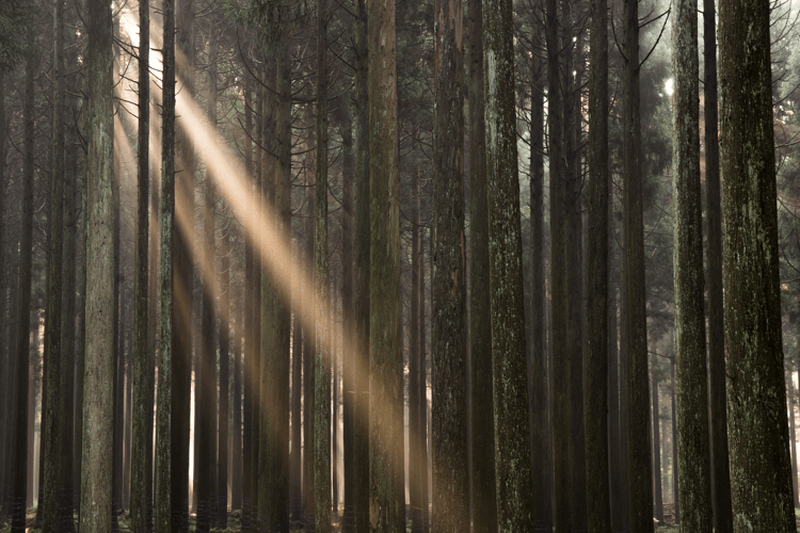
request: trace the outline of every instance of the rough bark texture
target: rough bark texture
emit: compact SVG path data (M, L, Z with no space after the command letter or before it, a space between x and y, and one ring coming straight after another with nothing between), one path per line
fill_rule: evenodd
M134 393L132 447L131 524L132 533L147 533L147 506L152 494L150 482L148 457L152 452L152 446L148 440L153 423L153 407L154 355L148 343L149 309L148 291L149 285L148 265L149 231L148 209L149 203L149 135L150 131L149 108L149 86L150 82L149 65L149 24L150 17L149 2L140 2L139 9L140 31L139 70L138 173L136 236L136 268L134 292L134 348L133 358L134 372Z
M476 532L493 533L497 531L496 487L494 461L494 440L485 437L494 434L492 387L492 370L488 222L484 103L484 72L482 4L480 0L469 0L467 13L469 46L468 68L469 148L470 270L470 328L471 379L472 467L473 523Z
M512 4L509 0L491 0L483 4L483 20L486 141L486 163L488 182L488 199L493 386L495 437L496 488L498 531L531 531L534 526L533 499L530 489L532 480L527 409L527 386L523 276L522 268L521 224L519 214L519 186L516 141Z
M405 530L404 519L403 393L401 335L402 317L400 299L398 128L395 14L395 0L368 0L369 95L370 201L370 321L369 336L370 343L369 454L370 476L369 514L371 527L387 533L398 533Z
M27 470L29 450L28 421L29 407L30 323L32 248L34 166L34 76L36 63L34 53L35 45L26 56L25 93L24 105L25 129L23 170L23 190L21 216L21 228L19 244L18 308L16 339L16 396L13 411L15 416L12 443L13 486L11 498L12 513L11 532L16 533L24 533L26 528ZM95 63L90 73L97 75L99 66ZM29 35L31 46L35 43L32 29Z
M83 383L84 391L82 417L82 458L80 531L109 531L111 527L111 499L112 426L114 354L114 291L113 174L114 146L112 54L112 29L111 6L107 2L91 0L87 2L88 22L87 26L88 44L85 60L87 71L88 152L86 162L87 191L86 264L86 338Z
M770 63L769 3L740 0L722 0L719 7L720 84L722 129L721 138L723 229L723 274L726 345L731 477L734 531L775 532L795 531L795 523L791 491L785 387L783 381L783 360L777 238L777 213Z
M44 462L41 466L44 472L44 498L38 506L42 511L42 529L47 532L59 530L59 506L63 496L60 492L63 483L61 464L63 455L62 448L67 435L61 434L63 417L62 408L63 403L62 374L66 369L62 367L63 354L61 345L63 289L62 285L63 261L63 218L65 135L64 114L65 100L64 75L64 0L54 0L54 33L53 60L54 67L53 92L53 122L49 228L48 279L48 290L45 338L45 356L49 368L44 385L46 392L43 397L44 425L43 430Z
M720 166L719 157L716 16L714 0L703 0L704 49L704 92L706 212L708 321L708 356L711 452L711 470L714 525L716 533L729 533L733 532L731 500L726 399L722 272L722 241L720 191Z
M562 103L559 71L558 4L556 0L546 0L546 23L549 139L548 148L550 191L550 283L552 295L552 335L551 340L553 365L551 375L553 432L554 506L555 528L570 531L571 525L569 472L570 468L570 458L568 451L571 412L569 400L570 396L570 382L569 378L571 353L567 348L567 318L566 269L564 251L564 238L565 216L562 148Z
M332 336L328 326L328 318L330 311L328 251L328 115L327 25L328 21L327 0L317 0L317 113L316 188L315 210L316 214L315 249L316 294L317 298L316 333L314 355L315 359L314 380L314 407L312 433L314 485L316 508L316 532L321 533L331 533L331 523L331 374L334 358Z
M700 169L698 60L696 0L680 0L674 5L673 34L673 69L675 76L673 103L673 163L674 247L673 258L675 298L676 383L677 391L678 457L679 469L693 473L679 479L679 496L683 513L682 526L686 531L710 532L712 527L708 429L708 399L706 359L706 346Z
M624 138L623 142L625 198L625 275L627 306L626 338L628 365L628 423L627 427L628 443L628 482L630 529L639 533L653 532L653 500L652 469L649 442L649 403L646 318L642 178L640 162L641 138L639 84L639 41L638 1L626 0L624 4L625 35L623 85L623 106Z
M591 29L589 155L589 190L587 316L587 352L586 357L585 432L587 518L588 531L595 533L611 533L609 482L608 416L608 277L609 267L608 212L609 184L608 161L608 67L607 0L592 0L591 5L592 24Z
M432 528L438 532L463 532L469 530L469 490L467 444L467 409L466 292L463 172L464 120L463 109L463 9L461 0L437 0L434 4L435 18L434 87L435 100L433 170L433 230L434 234L432 336L433 383L432 416L433 476L433 505Z
M549 464L550 435L549 425L547 353L548 338L546 328L544 212L544 143L545 125L544 118L545 62L535 57L535 66L532 73L531 152L530 195L531 252L530 329L531 361L529 367L532 380L530 392L532 396L530 419L534 506L537 528L550 528L552 521L552 507L551 503L552 477ZM475 230L475 221L471 218L471 232ZM475 387L475 378L473 373L473 387ZM472 307L469 312L475 313Z
M160 340L159 344L155 466L155 514L154 519L155 533L171 533L173 505L171 488L172 484L172 429L173 353L174 281L173 268L174 264L175 204L174 128L175 110L174 0L165 0L163 6L163 61L164 75L162 87L162 167L159 223L160 231Z

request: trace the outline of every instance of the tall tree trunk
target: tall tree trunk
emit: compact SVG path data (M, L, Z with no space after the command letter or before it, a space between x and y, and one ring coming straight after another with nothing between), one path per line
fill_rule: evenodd
M111 469L113 442L113 394L114 346L114 241L113 164L114 158L112 21L110 3L92 0L87 3L88 20L87 31L89 37L85 60L87 67L88 156L86 161L87 169L86 288L86 336L83 386L85 391L83 400L81 500L80 531L109 531L111 527Z
M591 2L590 85L589 176L588 269L587 297L589 304L587 311L587 351L586 356L585 431L587 530L593 533L611 533L609 481L608 377L609 373L608 309L609 291L609 245L608 216L609 212L608 133L608 68L607 0L595 0Z
M625 275L627 306L627 317L626 337L628 365L628 484L630 523L630 529L639 533L653 532L652 466L648 439L649 397L647 370L647 346L642 188L642 177L640 161L641 141L639 82L639 35L638 2L634 0L624 0L625 43L624 52L623 91L623 112L624 134L623 147L625 195L624 221L625 225Z
M652 445L652 452L654 499L654 518L662 523L664 518L663 505L663 497L661 489L662 471L660 441L659 406L657 356L653 356L651 359L652 382L651 380L652 413L652 421L651 425L652 431L651 441Z
M30 332L33 207L34 158L34 80L36 67L34 34L32 28L29 35L30 50L26 56L26 66L24 102L25 132L23 168L23 193L22 200L19 271L18 284L19 296L16 338L16 395L14 411L15 418L13 435L13 490L11 499L12 511L11 533L24 533L26 529L27 493L27 466L30 459L28 429L29 400ZM89 64L92 74L96 75L98 64Z
M498 530L525 531L534 529L533 499L530 487L532 477L528 433L525 328L523 289L521 226L519 211L519 186L516 142L512 2L507 0L491 0L484 4L483 16L485 102L487 190L489 233L493 391L495 431L495 456Z
M155 464L155 492L154 527L155 533L172 533L173 511L179 508L172 500L172 480L178 471L173 472L172 447L173 424L172 419L173 370L174 307L175 293L174 266L175 252L173 245L175 234L175 115L175 0L163 0L163 40L162 127L162 167L159 224L160 230L160 336L158 366L158 381Z
M400 283L398 130L396 60L395 0L367 0L369 64L369 113L370 233L370 327L369 331L370 377L369 421L370 507L377 503L377 513L370 512L371 526L387 533L404 531L404 493L403 416L401 328L402 319L399 288Z
M421 533L422 529L421 506L420 496L423 471L421 467L422 461L427 459L421 454L422 446L419 438L421 422L420 413L420 405L422 401L420 384L419 317L418 313L420 296L419 284L420 254L420 216L417 199L420 191L419 168L415 165L412 172L412 215L411 276L409 350L409 462L409 499L412 533Z
M433 199L434 205L433 228L434 233L432 322L433 404L432 445L434 450L433 503L432 528L439 532L463 532L469 530L469 489L467 443L466 278L464 220L463 161L464 131L463 100L463 9L461 0L436 0L434 5L435 17L434 86L435 108L434 118ZM529 458L527 448L524 455Z
M313 379L315 361L314 350L316 333L313 328L313 324L309 324L304 330L303 350L304 380L303 386L304 402L303 418L304 422L304 457L303 455L305 511L304 517L305 527L310 529L315 521L314 517L316 508L314 501L313 454L313 448L311 428L314 414L314 383ZM314 257L315 233L316 221L314 209L316 192L314 187L309 186L310 176L306 175L306 203L308 211L306 215L305 242L305 252L306 264L311 264Z
M150 17L149 2L140 2L139 9L140 32L139 61L139 79L138 164L136 266L134 297L134 351L133 355L134 375L134 405L132 446L131 527L133 533L144 533L148 531L147 511L148 501L153 496L148 474L149 466L148 458L153 448L148 438L153 422L153 413L154 355L148 343L149 307L148 291L149 287L149 222L148 218L149 194L149 154L150 112L149 35Z
M730 419L729 440L734 531L775 532L794 531L796 527L792 502L783 362L777 233L777 215L770 59L770 6L766 3L754 3L741 0L721 0L719 7L720 86L722 123L721 142L723 221L723 283L725 294L726 367L728 404Z
M675 365L674 357L671 361L671 414L672 424L671 435L673 444L672 455L673 472L672 481L672 490L674 509L674 523L680 524L680 508L679 487L680 471L678 459L677 433L676 396Z
M425 270L425 230L420 233L420 255L419 288L420 292L419 313L419 322L420 392L420 432L419 439L422 459L421 490L420 495L422 532L426 533L430 531L429 502L429 460L428 437L429 433L427 392L428 388L428 375L426 359L426 342L425 313L426 309ZM432 239L429 232L428 245L429 243L428 266L431 271L432 251ZM422 210L422 194L418 194L417 199L417 212Z
M492 363L488 222L484 88L483 21L481 0L470 0L468 4L469 67L468 78L469 128L469 155L470 283L470 328L472 431L472 469L473 519L475 532L495 533L497 528L496 486L494 458L495 452L493 439L485 437L494 434L492 387ZM421 482L427 483L427 476Z
M559 59L558 16L558 1L546 0L546 27L548 98L550 202L550 259L552 326L551 346L553 351L553 364L551 389L553 393L553 426L555 521L555 527L559 530L572 530L570 504L571 494L569 481L570 459L568 451L571 424L570 385L571 352L567 348L567 289L564 227L566 223L564 200L565 196L562 143L562 103Z
M675 324L678 443L678 461L682 471L691 471L692 475L679 479L679 495L683 511L682 528L700 533L712 531L708 427L708 402L702 237L702 216L700 174L699 106L697 30L697 0L679 0L676 5L673 36L673 68L675 75L673 102L673 163ZM658 431L654 429L654 442ZM656 490L660 496L660 483Z
M704 94L706 212L708 303L708 359L711 444L711 472L714 524L715 533L729 533L733 532L731 500L726 397L722 272L722 221L720 199L720 164L719 160L716 15L714 0L703 0L704 50Z
M8 266L4 264L0 268L0 443L5 451L0 457L0 523L11 517L8 509L11 484L11 471L12 467L11 456L12 449L10 442L14 414L13 409L14 370L12 361L13 353L10 325L12 321L10 311L7 306ZM7 258L4 238L6 233L4 218L6 209L5 198L7 192L6 181L6 142L5 135L0 135L0 256ZM7 132L6 108L5 77L6 66L0 66L0 128Z
M369 357L370 321L370 251L371 233L370 229L369 120L367 16L366 0L356 0L355 35L356 49L354 131L355 166L354 185L354 288L354 385L355 389L353 443L353 533L367 533L370 527L369 516L369 387L370 366Z
M329 533L331 529L331 481L330 477L331 463L331 416L330 412L331 384L331 369L334 356L331 331L328 327L328 315L330 311L328 249L328 116L327 26L328 22L327 0L317 0L317 46L316 151L315 218L316 222L315 239L315 271L317 307L316 313L314 355L314 408L311 434L313 449L313 475L315 498L315 530L319 533Z
M230 432L229 427L230 423L229 406L230 348L231 305L230 290L230 257L229 232L224 237L220 252L220 292L219 299L220 305L219 360L218 449L217 505L216 526L221 529L227 529L228 519L228 501L229 459L234 450L229 448Z
M65 102L64 71L64 0L54 0L54 32L53 61L54 65L52 150L49 228L47 319L45 333L45 357L48 362L49 370L44 386L47 390L43 407L44 417L44 462L41 466L44 471L44 499L38 503L43 512L42 527L44 531L59 531L59 505L61 501L63 445L65 439L62 408L63 402L62 374L67 370L62 366L63 356L61 341L62 328L63 274L63 217L65 138L64 112Z
M792 375L793 373L790 365L786 374L788 393L789 421L790 437L791 477L792 475L793 503L796 509L798 506L798 495L797 470L796 443L795 416L795 394Z

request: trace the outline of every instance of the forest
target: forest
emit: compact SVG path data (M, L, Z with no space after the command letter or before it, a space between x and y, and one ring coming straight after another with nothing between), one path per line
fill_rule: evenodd
M581 532L794 533L799 531L797 403L800 312L800 7L789 0L4 0L0 1L0 532L171 532L466 533Z

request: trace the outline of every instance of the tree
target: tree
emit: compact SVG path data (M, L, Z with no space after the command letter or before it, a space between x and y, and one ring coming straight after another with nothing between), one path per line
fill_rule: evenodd
M783 359L778 262L776 193L770 57L769 3L753 3L741 0L721 0L719 7L719 66L722 126L721 137L723 232L723 277L728 408L730 418L729 437L734 531L789 532L795 529L791 487L785 388L783 380Z
M469 160L470 280L470 321L469 334L471 361L472 449L473 517L475 532L495 533L497 529L496 494L494 467L494 441L484 436L494 434L492 394L491 321L490 306L488 219L484 103L484 72L482 4L480 0L471 0L467 5L469 49L468 63L469 141Z
M150 433L153 423L153 406L154 356L148 343L149 307L148 289L149 285L148 255L149 251L149 226L148 222L149 190L150 79L149 66L150 13L148 1L140 1L139 6L140 33L139 37L138 164L136 264L134 315L134 396L131 497L131 524L133 533L147 533L147 502L152 496L149 458L152 454L152 442Z
M716 13L714 0L703 0L704 50L704 85L705 161L708 285L708 358L711 446L711 474L715 532L720 533L729 533L733 531L732 521L725 380L725 365L722 272L722 239L720 195L720 164L719 160Z
M367 0L369 65L368 74L369 140L370 247L370 324L369 328L370 380L369 423L370 507L374 501L378 506L377 516L369 516L372 527L388 533L404 531L404 490L402 402L402 373L399 235L399 185L395 0Z
M624 19L625 33L623 83L623 156L625 248L626 339L628 366L628 423L627 427L628 443L628 484L630 527L633 532L646 533L653 531L652 470L648 438L649 398L647 368L647 335L645 289L642 178L640 161L641 141L639 74L639 35L638 2L634 0L624 0Z
M53 134L49 228L48 281L48 292L45 337L45 348L48 371L45 375L44 416L43 446L44 498L40 507L43 513L42 528L45 532L59 530L59 511L63 481L62 462L64 443L67 437L61 430L66 429L62 424L65 415L62 411L64 391L61 386L62 374L67 371L61 345L62 327L64 215L65 101L64 72L64 1L54 0L54 43L53 52L54 74L53 97Z
M442 532L461 532L469 530L469 492L467 444L466 321L466 292L463 173L464 118L463 113L463 79L462 2L458 0L437 0L434 5L436 34L434 64L435 123L434 129L433 183L434 187L432 313L432 354L433 370L432 445L434 450L433 503L432 529Z
M80 531L109 531L111 527L111 470L113 443L113 430L114 316L114 232L113 171L114 153L112 41L113 33L111 5L106 2L89 0L87 4L88 20L87 24L88 44L85 59L87 70L87 96L86 107L89 145L86 163L87 190L86 263L86 338L83 382L84 392L83 400L81 498Z
M160 340L159 344L155 466L155 498L154 525L155 533L171 533L173 529L172 520L173 508L178 506L172 501L173 455L172 439L173 431L172 417L173 370L174 302L175 297L174 262L175 251L173 245L175 230L175 169L174 165L175 113L175 0L165 0L163 7L163 35L162 130L162 168L159 222L160 232L160 277L161 281L160 300Z
M609 484L608 413L608 376L609 372L608 341L608 274L609 270L608 209L609 188L608 157L608 69L607 0L593 0L591 5L590 116L589 145L589 187L588 268L587 351L586 355L585 432L587 519L588 530L595 533L610 533L611 526Z
M691 471L693 475L681 477L679 481L679 495L683 512L682 527L692 531L711 532L711 504L708 438L706 349L700 180L699 103L696 0L681 0L674 6L673 33L673 68L675 75L673 102L673 171L675 318L678 454L679 466L682 471Z
M496 484L498 530L531 531L534 527L533 501L530 485L532 481L527 410L527 384L522 262L521 225L519 214L519 183L517 165L512 5L509 0L491 0L483 4L484 73L485 97L487 193L489 226L492 356Z

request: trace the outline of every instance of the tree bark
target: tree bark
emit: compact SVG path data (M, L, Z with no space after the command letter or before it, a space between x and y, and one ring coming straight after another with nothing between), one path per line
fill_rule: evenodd
M796 444L795 415L795 394L792 376L793 372L789 366L786 378L787 382L789 415L790 441L791 473L792 479L793 501L794 507L798 508L798 495L797 470Z
M112 18L110 3L92 0L87 3L88 20L87 33L89 37L85 60L87 67L87 115L89 147L86 162L87 191L86 264L86 336L83 384L85 392L83 398L81 501L80 531L109 531L111 527L111 469L113 442L113 410L114 332L114 242L113 163L114 159Z
M463 100L463 9L461 0L437 0L434 4L435 19L434 82L435 111L434 116L433 198L434 206L433 226L434 238L433 272L432 349L433 372L432 445L434 450L433 505L432 528L439 532L463 532L469 530L469 489L467 443L466 278L464 220L463 161L464 131Z
M530 488L532 480L530 453L528 443L527 386L521 231L519 211L519 183L517 165L512 5L509 0L491 0L483 5L484 72L485 94L487 193L489 229L492 355L496 484L498 530L527 531L534 529L533 497Z
M679 496L683 509L682 527L699 533L710 532L712 528L708 428L708 402L702 237L702 226L699 142L699 74L697 40L697 0L681 0L677 2L673 30L673 69L675 76L673 103L673 143L674 259L676 366L678 442L678 459L681 471L691 471L692 475L679 478Z
M625 37L623 83L623 120L624 134L623 147L625 195L625 274L627 305L627 317L626 338L628 363L628 482L630 529L639 533L653 532L653 505L652 466L648 439L649 429L649 395L647 369L647 346L642 188L642 177L640 161L641 139L639 84L639 35L638 2L634 0L625 0L624 5Z
M719 157L716 16L714 0L703 0L704 50L704 92L706 212L708 303L708 358L711 443L711 469L714 527L716 533L729 533L733 531L732 518L725 378L725 364L722 271L722 239L720 195L720 166Z
M412 189L411 268L409 348L409 404L408 408L409 412L409 502L412 533L422 533L422 522L421 487L423 474L422 461L427 459L422 455L422 443L419 436L421 427L420 406L422 400L420 383L419 322L419 310L420 290L419 284L420 254L420 215L418 205L420 190L419 168L415 165L412 172Z
M658 384L658 373L656 355L651 358L651 375L652 419L651 425L652 431L651 441L652 447L654 502L654 518L662 523L664 518L663 505L663 497L661 489L662 471L660 441L659 407Z
M722 0L719 7L720 85L722 125L721 138L723 228L723 280L725 307L728 411L730 416L729 439L734 531L775 532L794 531L795 525L791 491L785 387L783 381L783 359L777 237L777 214L770 60L770 31L769 4L737 0Z
M468 4L469 69L468 77L469 127L469 158L470 281L470 328L472 431L472 464L473 524L476 532L495 533L497 529L496 490L494 456L494 441L485 437L494 434L492 387L492 366L488 223L486 156L486 135L484 95L483 12L480 0L470 0ZM427 475L424 481L427 486Z
M404 522L403 389L401 335L402 316L400 302L399 183L395 4L395 0L367 0L369 64L368 74L370 174L370 328L370 388L369 409L370 519L371 527L389 533L398 533L405 530ZM372 512L373 505L377 505L376 512Z
M608 341L608 290L609 272L608 203L609 195L608 150L608 67L607 0L595 0L591 2L590 85L589 178L588 267L587 352L586 357L585 432L587 527L591 533L610 533L611 526L609 484L608 377L609 372Z

